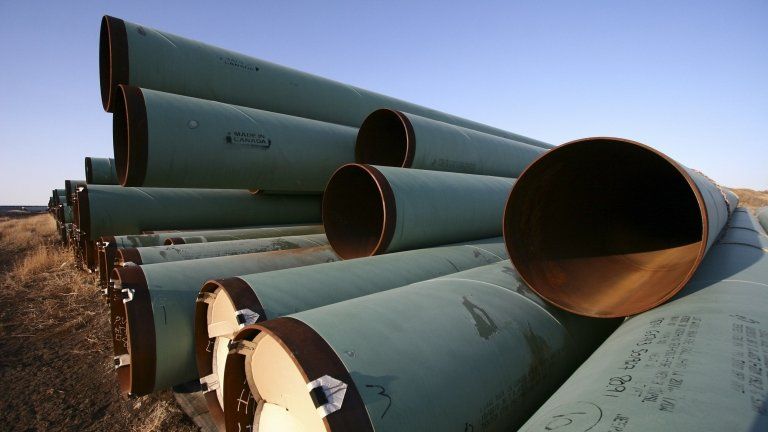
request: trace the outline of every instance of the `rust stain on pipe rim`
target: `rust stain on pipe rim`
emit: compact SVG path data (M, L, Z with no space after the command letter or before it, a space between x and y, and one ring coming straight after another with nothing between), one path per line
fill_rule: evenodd
M414 158L416 141L413 127L409 119L401 112L389 109L379 109L368 115L361 125L357 136L355 150L355 161L360 163L408 168L412 166Z
M123 20L106 15L102 19L100 30L99 45L99 71L102 103L105 111L112 112L116 102L115 93L119 84L128 84L129 76L128 46L126 28Z
M680 290L691 277L706 253L708 226L707 210L701 192L684 167L657 150L630 140L606 137L597 137L572 141L550 151L532 163L521 175L511 192L505 208L503 232L510 258L527 284L547 301L561 308L581 315L605 318L630 316L662 304Z
M391 186L379 170L371 166L362 164L347 164L338 169L330 179L323 195L322 216L327 238L334 251L343 259L348 259L375 255L385 252L393 237L396 224L396 202Z
M141 256L137 248L131 247L125 248L119 248L117 251L117 261L120 265L124 265L127 263L133 263L137 265L141 265L142 261Z

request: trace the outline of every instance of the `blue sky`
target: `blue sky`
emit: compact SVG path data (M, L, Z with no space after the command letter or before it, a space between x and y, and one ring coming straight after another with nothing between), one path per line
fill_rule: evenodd
M64 178L83 179L83 156L111 156L111 116L101 109L98 78L98 35L101 15L108 14L407 100L557 144L585 136L604 135L626 137L654 146L687 166L701 170L724 185L768 190L768 1L485 1L463 2L431 1L206 1L0 1L0 204L44 204L53 187L63 187Z

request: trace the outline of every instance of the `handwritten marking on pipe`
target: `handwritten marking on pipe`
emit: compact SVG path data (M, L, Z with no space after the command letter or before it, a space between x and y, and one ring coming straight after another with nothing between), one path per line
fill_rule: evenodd
M368 388L375 388L379 389L378 395L384 396L388 399L388 403L386 407L380 417L382 419L384 418L392 404L392 399L387 393L386 395L386 390L383 386L366 384L367 389Z

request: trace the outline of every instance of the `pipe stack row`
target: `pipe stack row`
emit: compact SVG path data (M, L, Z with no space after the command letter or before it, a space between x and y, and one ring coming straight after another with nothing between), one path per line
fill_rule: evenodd
M746 430L764 421L768 368L767 239L755 218L738 207L738 198L702 174L639 142L605 137L577 140L554 148L547 143L108 16L102 20L100 47L101 92L104 109L113 114L114 184L75 183L73 229L84 267L99 270L101 288L108 302L117 381L124 395L139 396L191 382L197 383L220 430L298 431L535 430Z

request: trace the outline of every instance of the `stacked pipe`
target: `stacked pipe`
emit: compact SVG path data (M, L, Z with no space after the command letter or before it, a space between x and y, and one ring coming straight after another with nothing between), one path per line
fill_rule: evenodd
M765 302L760 291L768 282L763 260L767 242L755 219L737 207L739 198L707 177L642 144L618 138L589 138L557 147L526 137L108 16L101 21L100 80L103 108L113 114L113 159L86 158L85 182L68 181L63 195L53 191L49 204L65 222L62 200L71 202L72 243L84 269L98 269L100 288L107 298L117 379L123 394L140 395L196 381L220 430L508 430L523 427L531 430L656 429L668 424L663 412L679 430L743 430L764 420L764 393L751 385L757 360ZM721 402L740 415L738 423L716 418L713 407L690 402L712 376L744 394ZM741 359L745 367L730 375L725 366ZM700 330L717 343L704 345L695 338ZM693 362L690 353L700 349L707 361ZM728 321L730 333L707 325ZM726 340L743 341L735 350Z

